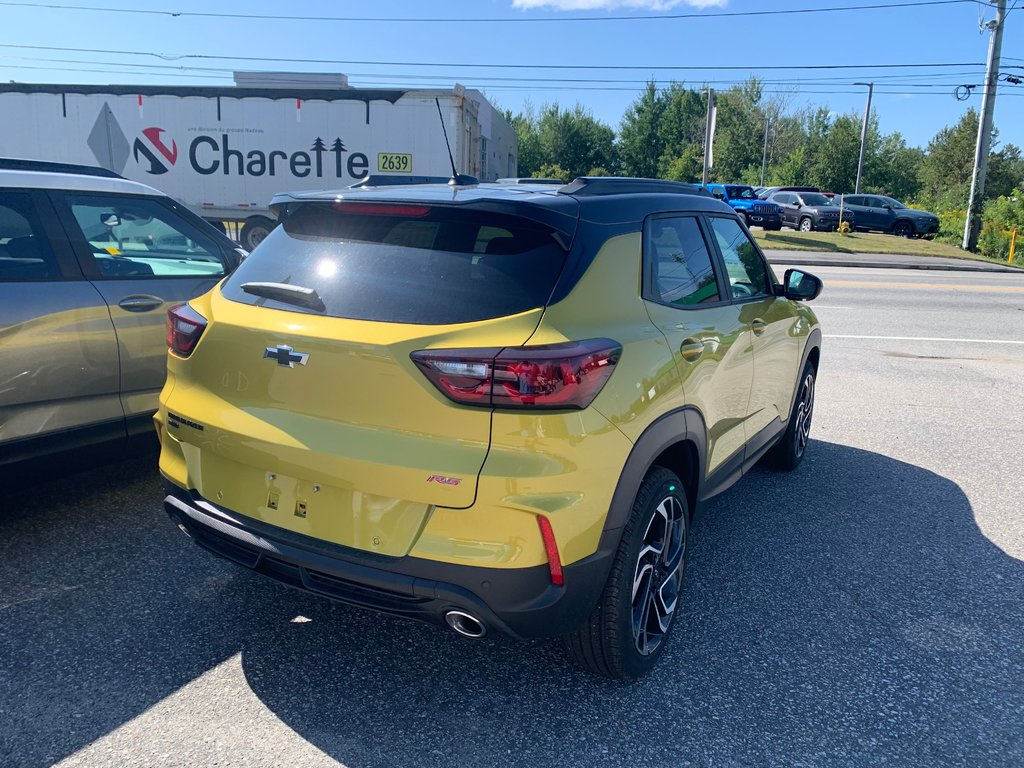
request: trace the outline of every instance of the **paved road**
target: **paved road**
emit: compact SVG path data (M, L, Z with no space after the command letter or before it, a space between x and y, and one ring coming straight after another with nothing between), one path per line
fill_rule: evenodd
M1024 344L1024 299L1024 277L821 268L828 288L816 303L827 330L811 452L796 474L756 471L710 505L697 527L681 619L660 668L640 683L621 685L590 677L565 661L556 642L466 641L430 627L335 606L264 581L196 549L166 522L150 458L143 457L34 488L8 491L0 504L0 765L120 766L124 765L571 766L674 765L712 766L1017 765L1024 763L1024 463Z

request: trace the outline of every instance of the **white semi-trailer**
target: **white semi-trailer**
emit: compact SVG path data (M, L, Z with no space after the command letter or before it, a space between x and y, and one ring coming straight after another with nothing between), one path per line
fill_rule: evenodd
M158 188L210 221L242 223L240 241L250 250L275 226L267 204L276 192L345 187L373 175L451 177L451 166L442 125L442 118L458 172L486 181L516 175L517 147L514 129L480 92L457 85L451 90L362 89L348 87L344 75L280 73L237 73L234 87L113 86L0 83L0 156L99 166Z

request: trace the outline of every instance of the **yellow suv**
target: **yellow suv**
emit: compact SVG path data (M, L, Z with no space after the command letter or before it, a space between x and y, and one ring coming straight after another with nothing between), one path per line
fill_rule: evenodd
M692 516L700 503L729 486L762 457L791 470L807 448L821 335L815 315L802 303L819 295L820 280L792 269L781 285L732 208L690 185L641 179L585 178L559 188L551 185L410 186L280 195L272 203L281 224L218 288L168 312L168 375L157 416L168 515L199 545L287 584L353 605L436 622L472 638L494 631L522 638L562 635L571 654L596 673L627 679L646 673L663 651L680 599Z

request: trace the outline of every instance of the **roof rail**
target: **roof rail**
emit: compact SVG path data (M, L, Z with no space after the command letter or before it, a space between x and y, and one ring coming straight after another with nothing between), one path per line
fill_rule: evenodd
M500 178L495 181L499 184L532 184L555 185L562 186L566 183L560 179L554 178L513 177L507 178Z
M624 177L580 177L558 190L559 194L579 196L646 193L650 194L665 193L686 194L709 197L711 192L698 185L659 179Z
M391 174L371 174L350 185L350 188L370 187L400 185L439 184L446 184L450 181L448 176L399 175Z
M109 178L123 179L124 177L114 171L101 167L14 158L0 158L0 170L28 171L82 175Z

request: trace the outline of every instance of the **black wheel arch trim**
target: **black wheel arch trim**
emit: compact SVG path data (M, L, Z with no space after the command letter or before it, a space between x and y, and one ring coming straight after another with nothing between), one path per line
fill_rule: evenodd
M705 478L707 450L707 431L703 416L696 407L686 406L661 416L644 431L634 444L621 473L613 495L605 525L605 536L610 532L618 532L628 521L637 492L648 471L658 457L674 445L685 442L692 443L697 454L697 471L686 494L692 516Z
M802 373L812 353L817 350L820 356L820 351L822 343L822 336L821 329L816 327L811 330L805 343L800 362L796 375L799 377ZM791 397L789 409L786 413L786 422L787 424L796 402L796 398L799 396L800 384L799 379Z

